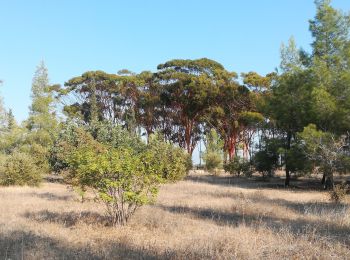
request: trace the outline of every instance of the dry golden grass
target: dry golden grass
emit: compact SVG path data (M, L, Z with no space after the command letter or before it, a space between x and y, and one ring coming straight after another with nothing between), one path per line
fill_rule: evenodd
M140 208L127 226L114 229L106 225L106 220L103 215L103 207L92 201L80 203L76 194L62 184L46 183L39 188L17 187L0 188L0 259L259 259L263 258L274 259L343 259L350 258L350 209L348 201L342 205L332 205L324 192L314 191L286 190L273 188L269 183L260 183L239 179L231 179L226 176L217 177L192 174L187 180L162 187L157 204Z

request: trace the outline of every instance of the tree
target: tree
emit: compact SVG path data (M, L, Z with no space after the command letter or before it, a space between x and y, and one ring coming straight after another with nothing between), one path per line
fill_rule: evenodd
M32 104L30 107L29 117L27 121L27 128L33 133L37 133L40 144L44 146L48 144L52 143L53 137L52 135L56 133L57 123L55 108L55 101L51 87L49 83L48 75L48 71L43 61L42 61L37 68L33 78L32 85Z
M136 134L138 126L138 104L140 88L144 86L147 76L141 75L137 75L127 70L122 70L115 74L111 74L101 71L89 71L84 73L80 76L71 79L65 83L65 87L61 89L59 95L60 99L64 104L64 112L71 118L77 118L82 120L86 123L92 125L99 121L108 121L112 123L121 125L132 133Z
M47 172L49 171L48 166L48 159L50 147L52 146L57 134L58 124L56 117L55 106L55 101L48 77L48 71L43 61L41 62L37 68L32 81L32 104L30 107L29 117L25 125L30 132L25 136L24 145L19 149L30 154L37 160L37 166L43 168Z
M219 92L216 97L215 102L211 109L210 119L208 121L216 130L224 141L224 151L225 149L224 163L227 159L226 153L228 157L230 161L235 157L237 145L242 141L244 141L245 147L245 154L247 153L251 139L253 135L253 125L263 117L256 111L255 100L256 95L251 90L249 86L243 85L239 85L235 79L236 75L235 73L223 72L219 81ZM249 73L249 76L256 76L256 73Z
M9 131L11 131L18 127L17 123L13 114L12 109L9 109L9 112L7 114L7 127Z
M159 86L155 81L154 74L148 71L144 71L138 75L142 80L140 87L136 106L137 108L136 119L139 126L144 128L147 136L147 141L149 138L156 130L161 130L160 119L162 111L161 105L160 94L160 90Z
M287 155L293 143L297 138L296 133L302 130L304 126L313 120L314 116L312 113L312 92L315 85L311 71L304 69L298 57L299 53L298 53L293 40L290 40L289 45L281 49L281 67L282 73L275 78L274 83L271 89L271 94L267 98L265 112L268 117L273 120L275 127L279 130L284 141L283 148L285 152L285 171L286 173L285 186L289 186L290 179L291 165L289 164Z
M341 57L345 50L348 50L349 44L350 16L343 13L333 8L330 4L332 0L315 0L316 8L316 14L314 19L310 21L310 30L314 39L312 45L313 49L312 53L314 65L324 65L331 71L345 65L342 61L345 57Z
M109 74L102 71L88 71L77 77L71 79L65 83L65 88L60 89L59 95L60 99L64 104L64 110L67 115L72 118L79 118L83 120L87 123L89 123L94 120L107 120L114 123L122 121L122 113L120 105L122 101L120 86L118 83L118 76L114 74Z
M319 0L315 2L317 11L314 19L310 21L310 30L314 39L312 46L313 47L310 66L317 85L313 93L314 109L316 113L317 126L325 131L333 131L339 134L347 132L350 128L349 118L350 108L349 102L350 98L350 69L350 43L349 39L350 23L350 16L333 8L330 4L331 0Z
M345 149L346 145L345 136L339 137L341 138L336 138L333 134L317 130L316 125L310 124L299 134L303 141L305 146L305 150L308 157L319 166L321 171L325 177L325 188L332 189L334 188L334 183L333 176L335 172L342 173L346 173L349 169L349 155L347 154Z
M196 60L172 60L158 66L158 71L156 74L156 80L160 87L160 94L162 105L164 112L161 121L163 121L163 132L165 136L169 136L170 139L191 154L200 138L201 132L200 126L202 121L202 117L207 113L208 109L211 105L218 90L216 82L224 70L223 65L208 59L205 58Z

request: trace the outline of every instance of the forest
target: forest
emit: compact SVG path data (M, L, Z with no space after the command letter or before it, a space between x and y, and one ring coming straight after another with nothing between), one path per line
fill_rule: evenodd
M112 74L101 70L88 71L69 79L62 85L50 83L47 66L42 62L37 66L32 83L32 101L28 118L18 124L11 110L0 107L0 189L40 187L48 182L58 182L72 188L82 206L97 203L101 216L95 222L106 223L107 227L121 228L137 217L147 204L155 205L162 187L175 187L181 183L187 187L186 180L203 180L199 172L204 172L210 180L229 178L231 183L249 183L253 185L270 182L278 178L284 181L280 192L291 192L292 196L300 183L311 181L316 188L316 194L328 194L327 203L346 210L350 165L350 15L334 8L328 0L320 0L316 2L316 15L308 22L313 41L309 52L298 46L293 37L280 50L280 63L275 70L265 76L253 71L238 73L229 71L218 62L208 58L192 59L175 59L159 64L155 70L137 73L124 69ZM180 254L156 256L162 258L213 258L224 256L217 252L197 255ZM204 151L200 154L203 165L192 164L192 154L201 143L205 145ZM96 256L85 253L80 258L108 258L112 255ZM225 197L232 192L226 185L219 192ZM0 239L0 244L9 248L19 248ZM148 257L128 252L127 258ZM347 245L341 250L348 250L349 243L346 239L339 242ZM249 258L253 255L236 255L237 258ZM45 255L31 255L27 258L41 258ZM316 258L328 257L308 252ZM287 256L271 254L268 258ZM180 213L187 213L184 205ZM209 213L216 222L215 213ZM40 219L50 216L46 212ZM251 201L259 199L257 194ZM65 221L73 220L67 217Z

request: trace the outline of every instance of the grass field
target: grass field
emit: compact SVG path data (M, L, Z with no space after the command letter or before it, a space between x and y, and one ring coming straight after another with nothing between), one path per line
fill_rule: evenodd
M259 182L221 176L217 177L193 172L185 181L162 186L156 205L145 206L139 209L131 220L128 226L117 228L109 227L103 214L103 208L93 201L81 203L77 195L63 184L47 183L38 188L20 187L0 188L0 259L236 259L259 259L263 258L274 259L343 259L350 258L350 204L348 200L340 206L329 203L327 193L302 188L285 190L277 185L284 182L276 178L273 182Z

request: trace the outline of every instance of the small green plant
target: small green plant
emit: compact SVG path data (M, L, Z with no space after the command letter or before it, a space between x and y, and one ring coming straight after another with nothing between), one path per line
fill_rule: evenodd
M42 176L41 169L36 166L35 161L31 156L25 153L18 152L14 152L14 153L6 157L6 158L1 166L0 173L0 185L7 186L14 185L18 185L22 186L26 185L33 186L38 186L42 180Z
M329 193L330 202L331 201L335 203L340 203L345 199L347 192L350 186L345 183L341 183L343 184L338 184L334 186L333 191L332 189Z

